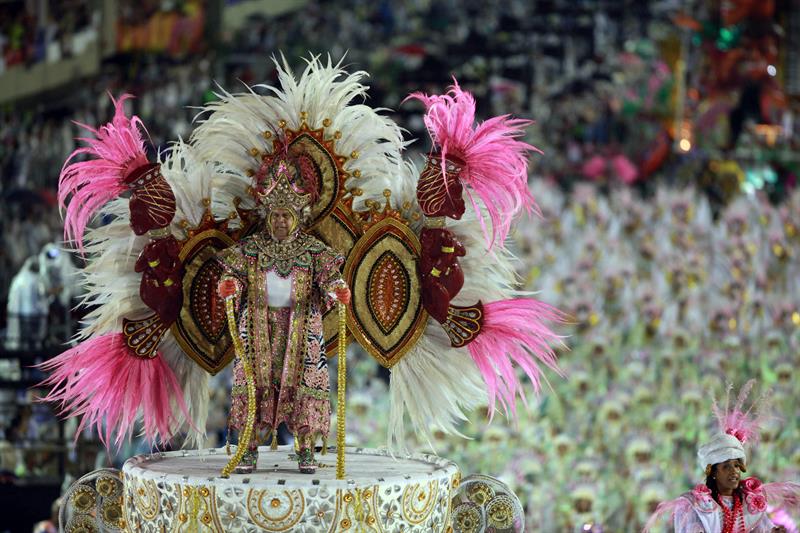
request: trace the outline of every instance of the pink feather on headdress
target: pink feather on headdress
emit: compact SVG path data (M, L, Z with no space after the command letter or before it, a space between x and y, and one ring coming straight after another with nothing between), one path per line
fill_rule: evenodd
M728 385L724 407L720 406L715 399L712 405L712 410L717 420L721 432L734 436L743 444L755 445L760 437L760 428L771 417L764 412L764 396L750 405L745 411L744 404L756 381L755 379L750 379L742 388L733 407L730 406L730 394L732 390L732 385Z
M112 442L116 448L132 435L137 419L141 416L144 436L151 445L166 445L180 425L175 414L175 406L181 410L186 420L190 419L181 388L173 371L160 354L152 359L143 359L131 355L123 333L108 333L88 340L38 366L53 373L40 385L52 387L51 392L40 401L59 403L60 414L82 417L76 436L86 427L95 428L101 440L109 448Z
M535 393L540 392L542 375L538 363L543 364L557 373L563 375L557 363L557 359L551 345L562 341L545 323L563 321L563 315L557 309L531 298L518 298L483 304L484 320L479 334L467 347L487 386L489 401L489 417L493 416L498 398L506 413L516 417L515 399L518 394L525 401L524 391L514 367L515 362L531 380Z
M511 221L522 210L538 212L538 208L528 188L527 177L528 165L527 156L529 151L542 152L537 148L520 140L525 134L525 128L533 122L528 120L511 118L508 114L486 120L475 127L475 100L471 94L461 90L456 79L445 95L428 95L417 92L411 94L404 100L419 99L426 107L424 121L434 144L438 146L444 158L451 154L464 161L465 165L461 178L480 198L487 209L492 225L492 235L489 237L483 217L478 216L490 249L496 241L502 243L509 232ZM479 208L468 188L467 193L476 212L480 215Z
M71 153L65 162L60 174L58 197L59 205L62 211L70 198L64 219L65 238L76 243L79 250L83 253L83 235L88 222L101 207L128 189L122 180L133 170L148 163L143 133L147 132L138 116L128 118L124 111L124 102L133 96L125 93L118 101L111 97L115 107L115 114L111 122L97 129L84 124L75 123L91 133L94 137L77 139L89 145L77 149ZM80 156L89 156L86 161L74 161Z

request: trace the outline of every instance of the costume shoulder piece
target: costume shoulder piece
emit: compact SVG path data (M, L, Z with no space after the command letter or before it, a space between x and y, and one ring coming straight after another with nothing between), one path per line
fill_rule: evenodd
M278 86L255 86L238 95L222 91L203 110L189 143L179 142L157 163L147 161L142 122L126 116L119 101L113 122L92 131L94 138L77 153L90 155L90 161L67 162L60 180L60 201L66 206L66 236L88 252L89 300L98 303L79 345L46 365L54 391L47 399L62 402L66 411L83 413L84 422L124 439L140 419L150 441L165 442L184 430L200 439L205 425L208 373L216 373L234 357L229 337L223 333L223 304L214 290L226 264L239 269L234 252L219 253L243 240L242 253L256 253L285 271L294 262L307 260L291 246L304 246L305 254L322 258L330 281L344 258L341 275L353 292L347 315L347 338L358 341L377 362L391 370L389 441L403 445L406 420L424 438L435 428L457 434L457 425L479 405L489 405L489 416L500 408L514 415L516 400L524 392L516 370L521 369L538 392L543 365L559 373L552 346L560 340L549 327L563 316L557 310L516 289L512 256L504 242L515 216L537 208L527 186L528 155L538 150L521 140L529 121L502 116L476 123L474 98L455 83L446 95L412 95L422 101L433 148L420 172L404 155L405 142L400 128L381 110L365 105L364 72L346 72L340 65L315 57L308 58L301 76L296 77L285 60L277 64ZM301 169L311 199L308 235L288 246L274 247L258 237L246 238L260 222L254 197L265 168L280 154L289 154ZM339 339L338 316L329 310L323 317L326 348L332 352ZM99 211L115 215L113 223L83 235L89 220ZM128 387L120 387L116 368L129 368ZM130 200L119 196L131 190Z

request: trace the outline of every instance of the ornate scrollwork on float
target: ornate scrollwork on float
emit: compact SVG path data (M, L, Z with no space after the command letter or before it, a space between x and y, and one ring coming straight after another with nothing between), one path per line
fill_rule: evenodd
M398 474L388 475L380 481L354 480L333 485L330 479L282 479L287 470L277 467L274 473L232 478L224 483L210 483L206 475L184 475L176 469L160 470L158 464L202 457L210 472L217 472L225 458L224 449L184 452L169 452L131 458L125 465L125 507L127 530L148 533L194 531L200 533L243 531L285 532L289 531L391 533L398 531L427 531L442 533L450 531L450 503L461 475L455 464L435 456L417 455L404 459L392 459L386 451L349 449L349 462L354 463L362 459L373 466L390 464L387 473L395 470L394 461L414 461L418 468L423 465L426 473L411 477ZM287 447L278 452L280 467L289 462Z
M422 483L409 486L404 489L402 500L402 507L403 517L411 524L417 525L426 521L433 511L438 491L438 482L434 480L426 484Z

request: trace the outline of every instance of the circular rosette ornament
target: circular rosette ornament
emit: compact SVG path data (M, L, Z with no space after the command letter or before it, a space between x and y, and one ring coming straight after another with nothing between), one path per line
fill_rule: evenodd
M524 513L520 500L506 484L492 477L480 475L472 475L462 480L456 491L452 501L453 515L453 530L457 533L467 533L483 531L492 531L498 533L516 533L524 531Z
M87 474L72 484L65 494L63 507L59 510L60 521L65 524L64 531L72 533L107 532L122 531L125 527L123 515L122 480L119 471L112 469L102 469Z
M477 533L485 531L486 523L484 509L479 505L469 502L465 502L453 507L452 524L455 532L462 533Z

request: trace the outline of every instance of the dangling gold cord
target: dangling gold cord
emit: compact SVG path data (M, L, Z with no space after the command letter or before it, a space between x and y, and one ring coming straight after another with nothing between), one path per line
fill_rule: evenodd
M345 479L345 400L346 378L346 309L344 303L338 302L338 309L339 326L338 339L338 348L337 401L337 456L336 479Z
M254 374L253 369L243 347L236 324L234 313L234 297L227 297L225 301L227 320L236 356L240 359L246 380L247 392L247 415L244 429L240 432L236 452L222 470L222 478L228 478L235 467L239 464L248 448L252 435L255 420L256 402L256 394Z

